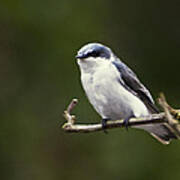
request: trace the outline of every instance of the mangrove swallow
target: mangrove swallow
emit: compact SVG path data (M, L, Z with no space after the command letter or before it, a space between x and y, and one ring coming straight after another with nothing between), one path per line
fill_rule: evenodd
M142 117L147 116L154 113L158 113L158 110L154 103L154 101L148 89L140 82L135 73L114 54L111 49L106 46L99 43L89 43L81 48L78 52L76 57L78 61L77 61L80 68L82 85L89 100L92 105L102 118L102 125L104 129L106 126L106 122L109 120L125 119L124 120L125 125L128 126L128 120L133 117ZM150 124L146 125L136 126L148 132L152 135L163 144L168 144L171 139L176 139L176 137L166 124Z

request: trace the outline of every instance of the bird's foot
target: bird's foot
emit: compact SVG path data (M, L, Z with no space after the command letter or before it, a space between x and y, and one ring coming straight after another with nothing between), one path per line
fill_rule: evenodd
M106 129L107 121L111 119L107 118L103 118L102 121L102 128L105 134L109 133L108 132Z
M124 119L123 123L127 131L128 131L129 121L131 118L136 117L133 115L130 116Z

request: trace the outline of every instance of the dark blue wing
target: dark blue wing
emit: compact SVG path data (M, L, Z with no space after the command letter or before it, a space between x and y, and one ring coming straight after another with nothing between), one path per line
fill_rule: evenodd
M154 113L159 112L157 108L154 103L154 101L150 93L146 87L140 82L136 75L131 69L118 59L115 61L113 61L113 63L120 73L121 75L120 82L126 89L130 91L141 99L147 107L151 113Z

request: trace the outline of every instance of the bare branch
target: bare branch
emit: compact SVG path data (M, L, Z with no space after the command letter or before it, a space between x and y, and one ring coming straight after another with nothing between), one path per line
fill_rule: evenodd
M163 94L161 94L159 100L159 104L160 104L164 111L164 112L158 114L154 114L147 117L135 118L130 119L129 122L129 126L133 127L134 126L138 126L147 124L158 123L167 123L173 132L179 137L180 137L180 125L177 119L173 118L176 117L180 117L180 111L178 110L173 109L166 101L166 100ZM64 116L67 121L63 126L62 128L67 132L74 132L85 133L99 131L103 130L102 125L103 124L75 124L75 116L70 114L72 113L71 112L76 105L77 105L78 101L77 99L73 99L69 105L66 111L64 111ZM108 121L107 124L106 129L108 129L124 127L124 125L123 120L115 120L111 121Z

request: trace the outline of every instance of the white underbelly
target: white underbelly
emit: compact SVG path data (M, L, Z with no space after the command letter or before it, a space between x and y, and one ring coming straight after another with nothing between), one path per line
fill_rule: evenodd
M81 77L83 87L87 95L89 100L94 107L96 111L100 114L102 118L119 119L123 118L123 119L133 115L136 117L144 116L148 115L148 111L146 107L142 101L134 95L132 94L128 91L119 83L117 79L114 79L114 76L106 76L106 78L104 78L102 73L100 74L96 73L92 76L91 74L87 74Z

